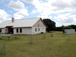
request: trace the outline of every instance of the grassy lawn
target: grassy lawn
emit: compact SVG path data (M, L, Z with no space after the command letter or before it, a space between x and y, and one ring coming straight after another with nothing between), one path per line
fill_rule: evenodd
M62 32L60 32L54 31L56 32L52 31L54 32L44 34L32 35L15 35L11 37L18 36L20 36L20 39L9 40L5 39L6 40L0 40L0 47L2 47L2 44L5 43L6 43L6 55L2 55L1 53L0 57L76 57L76 34L72 35L70 35L70 39L66 37L68 37L68 35L66 35L64 36ZM29 44L31 39L32 36L32 42L34 43L30 44ZM53 37L51 37L51 34L53 34ZM6 36L5 38L7 38Z

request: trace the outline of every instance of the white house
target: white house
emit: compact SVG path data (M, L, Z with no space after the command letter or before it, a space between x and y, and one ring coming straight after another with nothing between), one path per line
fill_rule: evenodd
M46 31L47 26L46 26L42 20L42 18L37 18L23 19L15 20L13 17L12 20L9 20L1 23L0 26L0 33L4 34L8 34L6 33L11 34L37 34L43 32L45 33Z

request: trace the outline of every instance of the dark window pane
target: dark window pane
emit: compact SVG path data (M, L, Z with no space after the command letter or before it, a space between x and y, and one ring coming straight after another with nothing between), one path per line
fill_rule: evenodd
M35 28L35 31L37 31L37 28Z
M1 28L0 31L1 32L2 32Z
M20 33L22 33L22 28L20 28Z
M18 27L16 30L17 34L18 32Z
M40 28L38 28L38 31L40 31Z

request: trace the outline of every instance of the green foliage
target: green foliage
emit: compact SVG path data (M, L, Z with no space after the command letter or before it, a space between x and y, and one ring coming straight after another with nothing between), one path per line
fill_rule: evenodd
M64 30L67 29L72 29L72 27L68 26L63 26L65 25L61 26L63 33L65 33Z
M46 37L46 35L44 35L42 39L45 39Z
M10 40L10 36L8 36L9 41Z
M1 37L0 40L3 40Z
M55 30L55 25L56 23L50 19L43 19L43 22L46 24L47 28L46 30L49 32L50 31Z
M58 47L62 47L61 43L60 45L59 43Z
M51 34L51 37L53 37L53 34Z
M4 54L3 53L3 46L0 46L0 55Z
M57 27L56 26L55 31L63 31L64 33L64 29L75 29L76 32L76 25L70 25L66 26L62 25L61 27Z
M76 25L68 25L74 29L76 29Z
M10 38L9 35L8 38Z
M61 27L57 27L56 26L55 31L62 31L62 28Z

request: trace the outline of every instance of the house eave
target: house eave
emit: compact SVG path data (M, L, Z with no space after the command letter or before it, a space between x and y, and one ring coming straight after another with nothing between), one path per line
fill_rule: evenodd
M6 27L1 27L0 29L4 29Z
M29 27L12 27L15 28L31 28L33 26Z

